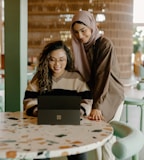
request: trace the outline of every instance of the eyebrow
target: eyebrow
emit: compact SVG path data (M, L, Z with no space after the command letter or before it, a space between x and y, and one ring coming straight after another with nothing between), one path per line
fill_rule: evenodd
M74 28L74 32L77 32L82 30L85 29L85 26L83 27L78 30L75 30Z
M65 58L65 56L60 56L62 57L57 57L60 59L61 58ZM57 59L56 57L50 56L50 58L54 58Z

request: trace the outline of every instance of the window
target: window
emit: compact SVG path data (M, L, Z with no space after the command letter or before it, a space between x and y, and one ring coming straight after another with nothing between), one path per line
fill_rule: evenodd
M133 7L134 5L133 12L133 22L136 23L144 23L144 1L142 0L134 0L134 2L133 0L134 4Z

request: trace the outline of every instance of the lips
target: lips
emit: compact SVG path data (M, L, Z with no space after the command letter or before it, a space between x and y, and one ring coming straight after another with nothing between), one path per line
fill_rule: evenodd
M61 70L61 68L54 68L55 71L57 71Z

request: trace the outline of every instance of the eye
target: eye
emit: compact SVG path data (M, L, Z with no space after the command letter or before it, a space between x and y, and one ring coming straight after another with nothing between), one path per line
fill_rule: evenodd
M74 31L74 34L78 34L78 31Z
M50 57L50 61L55 61L55 59L51 58Z
M50 57L49 60L49 61L53 62L56 61L54 58Z
M60 58L60 60L58 61L63 62L67 60L64 58Z
M86 32L86 29L82 29L81 32L84 32L82 33Z

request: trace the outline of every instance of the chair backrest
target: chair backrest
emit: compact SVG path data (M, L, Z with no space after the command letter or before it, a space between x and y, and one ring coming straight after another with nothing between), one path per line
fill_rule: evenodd
M113 145L112 148L112 152L115 156L117 158L123 160L121 159L126 159L137 155L140 151L144 145L144 136L142 132L135 128L134 128L127 124L123 122L115 121L111 121L110 123L112 126L114 130L114 135L117 137L119 137Z

